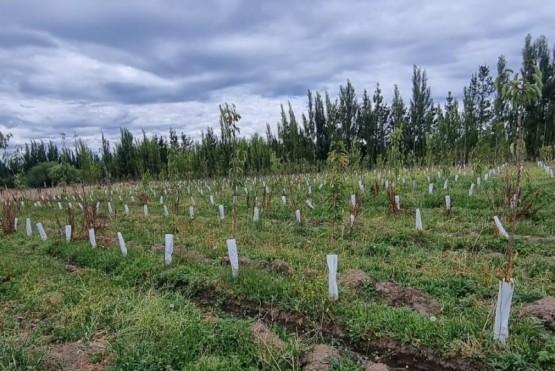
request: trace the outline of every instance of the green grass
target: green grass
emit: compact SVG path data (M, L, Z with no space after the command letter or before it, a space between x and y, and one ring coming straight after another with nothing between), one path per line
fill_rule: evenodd
M153 184L148 218L143 215L142 205L130 201L129 193L136 195L141 189L114 190L112 201L116 215L108 215L104 189L96 189L94 197L101 201L101 215L107 227L96 232L100 247L93 250L86 239L66 243L61 236L66 212L55 207L34 208L31 199L18 211L20 231L0 239L0 369L44 369L50 367L48 352L55 343L78 342L85 345L100 341L107 346L98 354L91 354L91 362L103 362L108 369L206 369L299 369L303 350L317 342L333 343L342 348L367 341L390 339L441 358L461 357L493 369L550 369L554 363L555 337L536 320L517 316L519 309L529 302L555 294L553 241L546 238L555 235L555 183L540 170L529 164L525 187L542 190L543 206L534 217L518 222L516 238L519 257L508 347L502 347L492 339L492 310L498 292L495 271L504 260L488 254L506 251L507 241L494 237L493 215L502 215L502 181L498 176L478 186L473 197L468 197L468 189L476 177L469 171L456 182L452 173L448 190L443 190L444 179L437 179L437 171L430 171L435 192L428 194L426 174L419 172L415 191L408 173L396 182L403 212L394 217L384 190L375 196L370 189L379 174L363 174L366 190L356 225L352 231L343 221L332 231L331 216L326 205L327 187L318 188L324 176L299 176L281 180L265 179L273 193L271 209L261 211L261 222L252 223L252 209L247 209L244 192L239 194L237 243L240 256L249 258L257 264L241 264L239 278L232 279L230 267L220 261L226 253L225 240L231 236L232 197L224 181L208 181L211 193L203 182L191 182L191 191L196 203L194 221L188 215L189 197L185 183L177 213L169 206L179 183ZM350 268L360 268L376 281L390 281L425 292L440 301L442 312L435 321L409 308L392 308L380 302L371 284L358 291L340 286L339 301L327 299L327 253L339 254L339 274ZM298 314L306 319L306 333L296 333L276 322L273 329L287 345L279 352L256 343L249 331L257 316L248 311L229 310L228 303L237 302ZM50 238L41 242L36 232L28 239L24 234L24 217L43 223ZM174 262L167 267L163 261L164 233L175 233ZM324 321L345 329L347 342L317 331ZM358 178L350 175L346 180L344 215L347 222L349 195L355 191ZM293 273L277 273L267 266L276 259L287 261ZM122 257L115 238L117 231L122 231L130 255ZM361 368L347 355L333 367L344 370ZM158 199L164 188L170 189L165 197L171 216L164 217ZM422 208L424 232L415 231L415 207ZM262 203L262 182L245 182ZM188 258L187 250L204 255L208 260L199 263ZM220 319L215 324L203 318L206 311L215 311ZM444 211L444 196L450 194L453 206L451 212ZM76 201L70 199L75 208L78 233L82 216ZM217 204L225 204L226 220L219 221ZM301 209L303 224L294 223L294 209ZM281 188L286 188L289 204L281 205ZM310 197L316 209L311 211L303 201ZM67 272L67 263L79 267L79 272ZM123 203L130 205L130 217L123 214ZM312 196L306 194L306 182L312 185ZM382 172L380 178L393 180L393 175ZM209 203L210 193L216 197L215 206ZM202 197L196 187L204 188Z

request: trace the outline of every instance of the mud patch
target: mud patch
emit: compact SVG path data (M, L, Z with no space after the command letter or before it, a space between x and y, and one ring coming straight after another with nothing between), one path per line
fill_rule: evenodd
M278 352L282 352L285 348L286 344L263 323L259 321L253 325L251 329L251 333L256 343L270 350Z
M404 287L392 282L383 282L375 285L375 288L381 301L382 301L388 305L396 307L410 307L414 309L418 312L425 315L432 315L436 316L440 314L441 310L441 306L438 300L416 289Z
M523 307L520 313L524 316L530 316L538 318L544 323L545 327L555 331L555 297L547 297L531 303Z
M332 369L333 364L334 360L338 360L341 356L338 350L330 346L322 344L312 346L302 357L301 360L302 371L328 371Z

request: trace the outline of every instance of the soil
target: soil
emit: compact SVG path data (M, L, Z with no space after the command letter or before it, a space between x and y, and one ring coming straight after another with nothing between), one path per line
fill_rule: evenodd
M65 267L66 272L76 274L82 274L91 272L93 270L89 268L84 268L74 265L70 264L66 264Z
M87 351L94 353L102 352L104 349L104 345L93 343L88 349L79 342L69 342L71 343L54 344L51 348L47 358L47 369L66 370L99 371L104 369L104 365L102 363L96 364L91 363L91 359Z
M544 325L551 330L555 331L555 297L548 297L536 301L529 304L523 307L520 313L524 316L532 316L538 318L543 321Z
M219 320L218 316L213 312L208 312L203 315L203 319L206 323L213 324L217 323Z
M96 238L97 245L100 247L106 247L106 248L110 247L119 246L119 242L116 236L111 236L97 235Z
M340 359L340 354L338 350L330 346L322 344L318 344L313 346L303 355L301 360L302 370L307 371L328 371L332 369L334 359Z
M551 243L555 242L555 236L540 237L536 236L521 236L522 239L532 242L547 243Z
M372 363L374 364L370 364L363 370L366 371L389 371L390 369L388 366L382 363Z
M493 259L505 259L505 254L497 252L493 252L485 254L486 257Z
M281 352L285 349L286 345L277 335L273 334L269 328L262 322L258 321L252 326L251 331L252 335L256 343L270 349L274 351Z
M369 359L379 359L393 369L464 371L470 371L483 370L483 366L462 357L438 358L431 350L424 348L416 348L410 345L405 345L394 339L386 338L367 340L362 339L356 340L350 337L347 330L332 320L324 318L315 325L308 317L299 311L278 309L255 301L226 298L212 288L207 288L198 292L192 299L198 307L212 307L217 301L219 309L228 314L242 318L254 318L262 321L270 326L277 325L285 329L291 334L309 338L318 337L329 343L340 343L351 359L366 367Z
M208 263L213 261L204 255L198 252L189 250L184 253L184 259L200 263Z
M372 281L370 277L363 271L359 269L349 269L345 271L340 273L339 274L339 279L342 286L346 286L352 288L359 288L368 283Z
M278 259L271 262L266 263L265 266L270 270L274 272L279 273L290 275L294 273L294 269L290 267L290 266L287 262Z
M441 311L441 306L438 300L416 289L404 287L392 282L382 282L375 285L376 291L382 301L391 306L398 307L411 307L421 314L437 316Z
M258 267L262 264L261 263L254 260L247 257L241 256L239 256L239 267L242 265L252 266L254 267ZM230 263L229 257L226 253L226 255L222 257L221 262L225 265L229 265Z

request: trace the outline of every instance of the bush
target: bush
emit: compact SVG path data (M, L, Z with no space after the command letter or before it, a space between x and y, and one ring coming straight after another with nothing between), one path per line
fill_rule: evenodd
M33 167L29 170L25 176L25 183L28 187L35 188L46 186L52 186L53 184L52 180L49 173L52 168L58 164L55 162L45 162L37 165Z

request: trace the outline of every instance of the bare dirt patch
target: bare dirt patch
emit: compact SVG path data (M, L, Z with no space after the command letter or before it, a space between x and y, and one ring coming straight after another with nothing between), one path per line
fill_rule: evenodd
M366 371L389 371L390 369L388 366L382 363L372 363L374 364L370 364L363 370Z
M104 370L104 364L92 364L88 351L93 353L98 352L98 345L93 349L88 349L80 343L76 342L68 343L56 344L51 347L47 359L47 365L48 369L57 370L69 370L97 371Z
M97 245L101 247L109 248L110 247L119 246L119 243L116 236L97 235L99 236L96 236Z
M555 297L547 297L531 303L523 307L520 313L525 316L530 316L538 318L543 321L544 325L551 330L555 331Z
M218 316L213 312L208 312L203 315L203 319L206 323L213 324L217 323L219 320Z
M303 356L301 360L302 370L307 371L327 371L331 370L333 365L333 361L338 359L341 357L338 350L330 346L322 344L318 344L311 347Z
M285 274L289 275L294 273L294 269L290 267L288 263L283 260L278 259L271 262L269 262L265 263L266 268L273 272Z
M256 343L274 351L280 352L284 350L287 345L275 334L262 322L258 321L252 326L251 331L253 337Z
M183 256L186 260L188 260L199 263L208 263L213 261L201 253L194 251L189 250L184 253Z
M441 306L438 300L416 289L404 287L392 282L382 282L375 285L375 289L382 301L391 306L398 307L410 307L422 314L435 316L440 314L441 310Z
M239 265L243 265L256 267L260 267L261 263L247 257L241 256L239 258ZM225 265L229 265L230 263L229 257L226 253L226 255L222 257L221 262Z
M485 257L492 259L505 259L505 254L497 252L491 252L484 255L487 256Z
M359 288L366 284L371 283L372 279L363 271L359 269L349 269L340 273L339 276L340 282L342 286L344 285L351 288Z
M536 236L521 236L524 240L532 242L545 243L554 243L555 241L555 236L540 237Z
M464 357L450 357L446 359L439 358L429 349L403 344L396 340L389 338L358 340L351 338L347 330L339 324L328 318L321 319L316 323L312 322L306 315L298 311L280 309L254 301L222 297L218 291L212 288L198 291L192 299L200 307L212 307L217 301L219 309L228 314L242 318L251 318L258 319L271 326L277 325L285 329L290 333L305 338L321 338L328 342L338 342L348 349L349 357L356 360L360 364L366 365L369 359L379 360L386 363L394 369L468 371L475 371L484 369L483 365L477 364Z
M93 270L89 268L82 268L78 266L70 264L66 264L65 267L66 272L74 274L84 274L92 272Z

